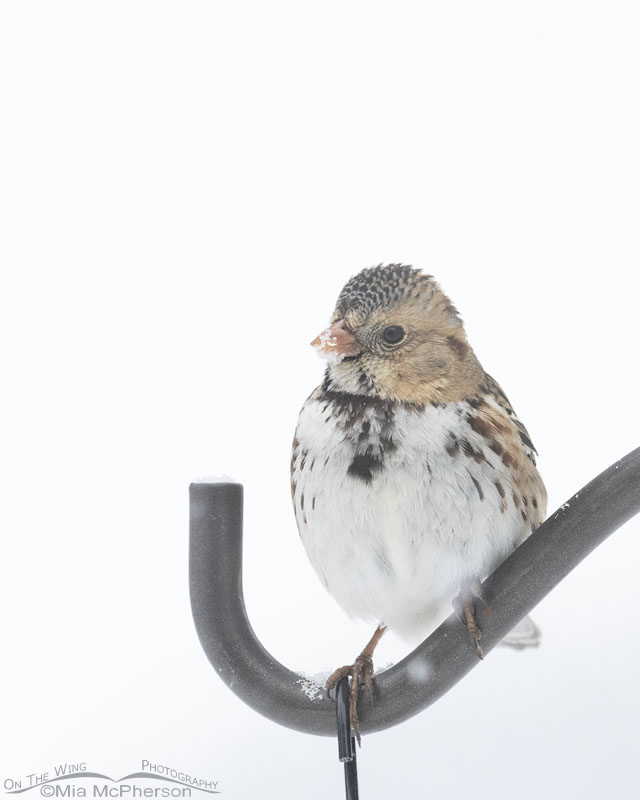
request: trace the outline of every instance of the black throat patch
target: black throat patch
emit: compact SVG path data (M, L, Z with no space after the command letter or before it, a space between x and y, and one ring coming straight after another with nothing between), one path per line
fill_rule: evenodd
M383 468L384 456L383 452L377 453L373 451L373 448L368 448L364 454L359 454L354 457L347 470L347 474L353 478L359 479L368 484L372 482L374 475Z
M347 475L351 478L369 484L384 470L386 457L397 449L396 436L396 413L401 408L408 408L415 411L422 411L424 406L404 404L365 395L357 395L331 390L329 381L325 383L320 399L325 404L323 410L331 409L331 415L337 427L344 432L344 446L353 448L353 455L347 469Z

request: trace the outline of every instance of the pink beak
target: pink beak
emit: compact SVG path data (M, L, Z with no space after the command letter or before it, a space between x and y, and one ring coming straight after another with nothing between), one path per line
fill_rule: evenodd
M347 357L359 355L360 351L353 336L346 328L345 320L339 320L331 325L312 341L311 345L319 350L320 353L329 354L334 354L341 357Z

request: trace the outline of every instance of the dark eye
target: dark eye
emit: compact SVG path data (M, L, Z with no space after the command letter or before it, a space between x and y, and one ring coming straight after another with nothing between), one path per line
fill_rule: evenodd
M392 325L384 328L382 335L383 340L388 344L397 344L403 340L405 336L405 332L402 326L398 325Z

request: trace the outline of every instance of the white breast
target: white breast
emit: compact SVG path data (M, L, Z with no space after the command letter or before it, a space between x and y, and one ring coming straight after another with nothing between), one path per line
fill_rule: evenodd
M302 408L297 429L293 471L294 501L299 532L311 562L327 589L348 614L384 624L409 640L421 639L451 612L451 602L467 577L485 578L531 531L511 499L512 479L504 464L465 420L470 407L465 403L416 410L400 408L390 415L372 407L341 413L313 395ZM373 468L368 483L351 468L356 456L368 453L382 460L382 466ZM465 452L460 443L471 445Z

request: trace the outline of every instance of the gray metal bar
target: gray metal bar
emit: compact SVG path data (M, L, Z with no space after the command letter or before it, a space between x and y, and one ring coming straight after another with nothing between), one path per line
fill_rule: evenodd
M313 700L302 690L301 677L277 662L258 641L246 616L242 588L242 522L243 490L240 484L215 484L197 483L190 486L190 582L192 609L198 635L208 658L224 682L247 704L273 721L302 732L335 737L335 704L323 692ZM484 583L489 610L479 611L479 621L483 632L482 647L486 655L531 609L604 539L640 511L640 447L601 473L550 517ZM410 718L438 699L479 663L464 627L453 614L432 635L402 661L375 677L375 700L373 704L360 703L360 727L363 734L383 730Z

